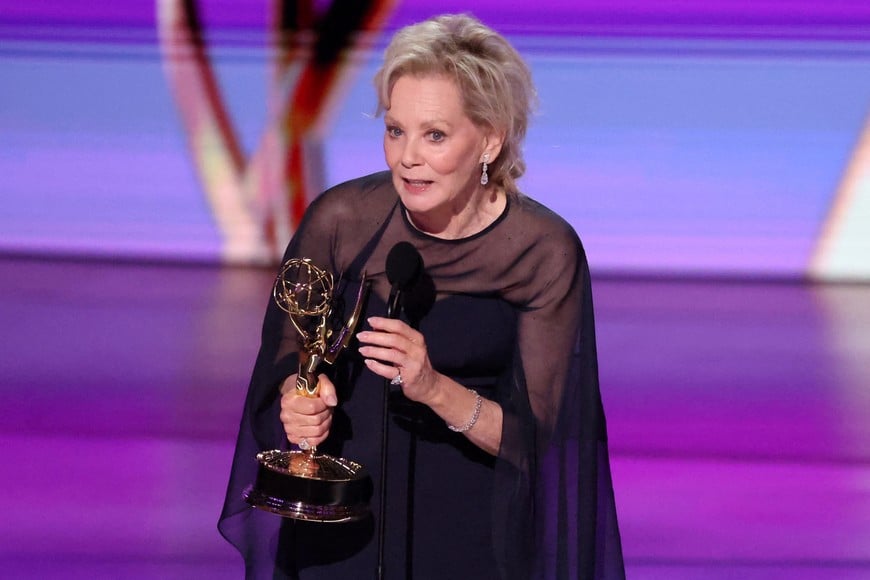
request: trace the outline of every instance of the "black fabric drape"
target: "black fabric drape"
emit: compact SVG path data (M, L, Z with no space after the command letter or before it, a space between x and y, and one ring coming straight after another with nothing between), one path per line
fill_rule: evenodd
M447 428L428 409L396 414L391 436L390 490L398 490L388 504L388 578L404 578L410 553L415 578L471 577L517 579L540 578L624 578L624 571L608 455L606 429L599 389L591 285L585 254L577 234L562 218L526 196L512 196L503 215L482 232L461 240L441 240L417 231L407 220L387 173L378 173L337 186L320 196L309 209L285 256L305 257L343 277L346 296L354 295L363 269L373 284L367 315L382 315L389 289L384 270L387 253L400 240L410 241L421 253L435 301L419 321L435 369L502 405L504 420L500 455L493 459ZM242 491L255 480L257 451L285 446L277 409L278 384L296 369L296 338L284 314L270 302L267 308L261 346L246 399L227 496L218 528L244 554L249 577L366 578L375 567L373 521L356 525L302 524L250 509L242 499ZM378 470L380 378L367 371L351 349L333 372L341 400L325 450L363 462L375 476ZM408 452L414 440L414 489L407 489ZM414 504L413 519L403 510ZM414 537L407 551L404 538Z

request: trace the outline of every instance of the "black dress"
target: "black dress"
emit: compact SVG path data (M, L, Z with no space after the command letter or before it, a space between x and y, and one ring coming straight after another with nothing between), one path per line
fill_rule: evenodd
M591 290L585 254L573 228L551 211L523 195L512 197L500 218L479 234L459 240L441 240L417 231L408 221L387 171L335 186L312 203L284 258L305 257L341 276L341 295L352 304L363 270L373 283L364 316L383 316L389 288L384 269L388 252L399 241L410 241L421 253L426 273L406 297L405 318L424 334L433 368L501 405L504 418L500 454L494 459L451 430L430 409L392 393L385 554L387 578L624 578L624 573L598 383ZM245 406L219 531L243 552L249 577L332 578L374 578L376 566L377 525L373 517L349 525L298 522L249 508L242 498L243 490L256 479L256 452L288 446L278 416L278 385L297 369L297 337L285 314L269 301L261 345ZM329 437L319 450L367 465L378 490L382 379L367 370L355 350L348 349L334 368L324 367L338 387L339 402ZM372 514L378 514L377 492L372 501Z

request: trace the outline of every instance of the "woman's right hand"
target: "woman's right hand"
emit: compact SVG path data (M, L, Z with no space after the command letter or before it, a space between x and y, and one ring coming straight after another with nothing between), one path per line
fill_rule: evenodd
M327 438L331 424L334 408L337 404L336 391L334 385L326 375L321 374L318 378L318 384L319 392L317 397L309 397L298 394L296 387L296 374L292 374L281 384L280 418L288 440L292 443L298 445L304 438L310 446L317 446Z

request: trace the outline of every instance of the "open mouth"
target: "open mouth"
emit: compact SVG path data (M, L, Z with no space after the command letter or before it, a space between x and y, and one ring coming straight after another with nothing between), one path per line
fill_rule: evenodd
M403 178L403 181L407 184L413 187L424 187L432 184L434 182L430 180L411 179Z
M421 193L425 191L432 185L433 181L429 180L415 179L402 178L403 182L404 182L405 190L411 193Z

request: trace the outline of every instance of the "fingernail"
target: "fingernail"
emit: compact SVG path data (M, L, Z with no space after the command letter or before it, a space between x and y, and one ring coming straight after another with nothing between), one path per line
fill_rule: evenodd
M333 395L329 395L325 398L325 402L330 406L334 406L337 405L337 398Z

